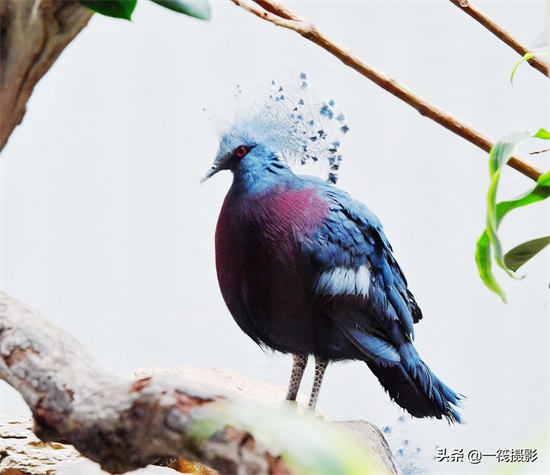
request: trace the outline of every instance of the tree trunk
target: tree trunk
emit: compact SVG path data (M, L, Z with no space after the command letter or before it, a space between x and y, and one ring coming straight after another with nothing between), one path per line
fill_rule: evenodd
M50 68L63 50L87 24L93 12L73 0L0 0L0 151L3 149L15 127L20 124L26 111L26 104L36 84Z

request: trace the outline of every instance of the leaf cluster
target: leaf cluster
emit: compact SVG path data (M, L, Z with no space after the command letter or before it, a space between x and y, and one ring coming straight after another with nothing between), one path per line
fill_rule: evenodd
M550 139L550 133L544 128L535 133L523 132L514 133L500 140L492 147L489 158L490 180L487 203L486 227L477 243L476 254L476 261L479 273L486 286L499 295L506 302L505 294L492 272L493 253L496 264L512 277L520 267L550 244L550 235L525 242L515 247L507 253L503 253L501 242L497 231L504 217L512 210L537 202L544 200L550 196L550 171L540 176L535 187L523 195L513 200L497 203L496 198L499 180L503 168L524 141L531 137L548 140Z

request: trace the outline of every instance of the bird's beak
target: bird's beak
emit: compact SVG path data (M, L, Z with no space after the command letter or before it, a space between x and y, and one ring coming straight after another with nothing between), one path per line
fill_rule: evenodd
M215 174L220 171L220 168L215 165L217 164L215 164L201 177L200 181L201 185L203 183L210 178Z

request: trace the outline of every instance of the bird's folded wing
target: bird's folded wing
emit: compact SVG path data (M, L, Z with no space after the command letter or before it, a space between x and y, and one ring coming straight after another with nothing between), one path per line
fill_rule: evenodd
M330 208L328 217L313 231L301 239L300 250L312 268L312 289L314 298L327 302L342 303L347 307L346 316L340 318L337 305L332 306L331 316L351 341L361 341L372 353L384 352L383 340L376 341L362 335L372 336L378 332L392 342L396 332L407 335L411 340L414 336L413 324L422 318L421 312L407 285L403 272L393 256L392 249L382 229L381 223L370 210L341 190L329 186L320 189ZM356 307L357 311L350 318L350 307ZM392 361L391 351L384 354Z
M368 333L352 323L344 321L336 317L334 320L339 328L347 337L360 351L380 365L385 367L388 366L394 366L400 362L401 358L396 348L387 342Z

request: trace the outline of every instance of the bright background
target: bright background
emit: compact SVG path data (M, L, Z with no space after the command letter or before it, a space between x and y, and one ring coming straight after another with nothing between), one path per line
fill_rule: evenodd
M140 0L132 23L96 15L34 90L23 125L17 128L2 155L2 288L40 311L83 343L105 367L124 377L137 368L160 366L226 366L271 383L287 384L292 358L263 353L235 325L222 300L215 277L213 237L217 216L232 177L227 172L199 187L199 177L209 167L217 149L217 137L201 106L216 110L232 100L236 83L251 91L267 87L272 77L287 79L292 72L308 71L314 93L323 98L336 97L352 128L344 142L345 158L339 185L364 202L382 219L387 233L425 317L417 327L417 350L440 378L468 397L463 426L451 427L441 420L412 420L390 401L364 363L348 363L329 367L318 406L334 419L365 419L391 429L387 436L407 473L492 473L500 467L488 459L477 465L433 462L436 446L493 453L500 448L538 448L540 461L522 467L533 473L549 473L547 447L549 388L548 337L548 259L543 254L522 269L523 281L513 281L498 273L510 301L506 306L479 281L474 260L475 243L483 228L488 177L486 154L427 119L295 33L268 24L226 1L213 2L213 21L205 23L177 14ZM520 66L512 88L508 77L519 56L449 2L418 1L302 2L290 4L338 41L429 100L497 138L522 129L535 130L548 124L548 80L527 65ZM485 11L528 44L544 30L548 9L545 1L479 1ZM506 248L548 232L546 203L515 212L501 226ZM504 173L501 197L512 198L531 187L532 182L510 169ZM0 414L29 413L17 393L1 382ZM544 148L547 143L530 142L523 153ZM310 373L303 389L309 392Z

